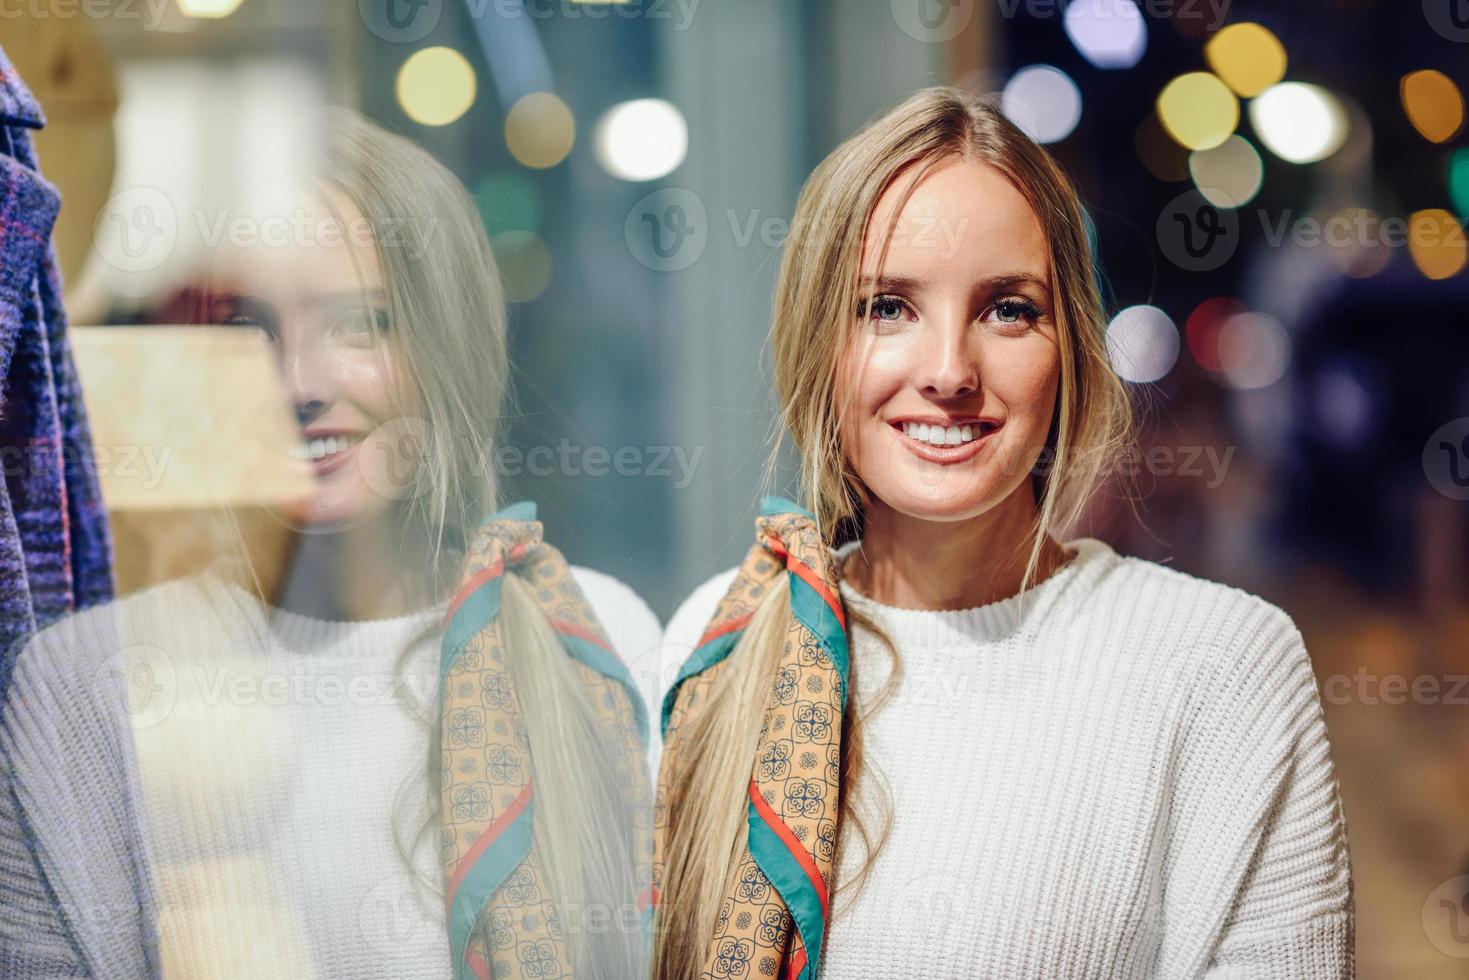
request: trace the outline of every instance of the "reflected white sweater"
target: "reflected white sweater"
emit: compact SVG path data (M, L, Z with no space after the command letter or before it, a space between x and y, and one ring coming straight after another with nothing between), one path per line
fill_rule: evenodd
M452 976L442 900L414 883L414 874L441 890L436 833L424 834L405 863L394 835L426 824L421 779L428 762L428 726L414 717L415 704L436 704L442 607L383 621L327 622L261 606L241 590L204 577L171 583L68 618L35 636L15 660L0 735L0 978L87 977L131 980L158 975L221 980L356 978L439 980ZM572 573L617 650L639 678L638 659L656 655L661 626L634 591L610 576L575 567Z
M1333 980L1353 976L1354 903L1344 817L1313 672L1299 632L1285 612L1254 595L1114 551L1101 540L1083 537L1065 545L1077 556L1027 594L964 611L914 611L880 605L843 586L843 600L879 623L895 645L904 671L894 696L865 727L867 765L884 776L891 793L892 831L855 903L840 889L862 858L861 845L844 837L820 980L866 980L898 976L999 978L1268 978L1272 980ZM665 658L676 659L691 650L735 574L732 569L703 584L676 612L664 634ZM865 704L888 675L890 656L869 632L856 628L852 640L856 692Z

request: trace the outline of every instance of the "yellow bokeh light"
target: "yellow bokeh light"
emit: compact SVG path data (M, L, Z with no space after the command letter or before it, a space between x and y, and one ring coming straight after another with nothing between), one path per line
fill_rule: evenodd
M562 99L550 92L533 92L517 100L507 115L505 123L505 135L507 146L514 157L525 166L542 169L554 166L562 161L571 150L575 139L575 121L570 109Z
M549 284L552 273L552 256L546 244L531 231L507 231L495 236L491 243L501 274L507 300L517 303L529 302L542 295Z
M1469 257L1469 247L1466 243L1464 228L1450 212L1441 208L1414 212L1409 221L1409 251L1416 266L1425 277L1435 280L1451 277L1463 269Z
M1400 84L1401 100L1410 121L1417 131L1431 142L1440 143L1447 141L1457 134L1464 122L1464 99L1457 85L1444 74L1435 70L1422 70L1405 75Z
M180 12L188 17L210 19L220 19L230 16L240 5L243 0L177 0L177 6Z
M476 93L476 77L473 68L465 57L454 49L440 46L417 51L400 67L396 84L396 95L402 109L414 121L427 126L443 126L458 120L473 103Z
M1224 28L1216 33L1205 48L1205 56L1212 70L1239 96L1247 98L1256 96L1284 78L1287 66L1287 56L1284 47L1273 33L1256 23L1239 23Z
M1192 72L1177 77L1166 86L1157 101L1157 114L1165 129L1177 142L1191 150L1205 150L1221 145L1235 130L1239 121L1239 103L1233 92L1217 76L1207 72Z

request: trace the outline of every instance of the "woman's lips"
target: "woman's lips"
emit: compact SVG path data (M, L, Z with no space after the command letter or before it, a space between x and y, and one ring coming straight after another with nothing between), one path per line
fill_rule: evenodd
M365 438L363 434L355 433L336 432L324 434L320 433L305 435L301 444L292 452L292 456L310 463L314 474L319 477L340 469L355 453Z
M894 434L909 451L920 458L939 464L955 464L969 460L980 453L1001 426L990 427L975 435L971 441L957 445L935 445L930 442L916 439L904 433L900 425L888 425Z
M354 457L362 443L360 439L353 442L345 449L312 461L313 471L317 477L326 475L344 466L348 460Z

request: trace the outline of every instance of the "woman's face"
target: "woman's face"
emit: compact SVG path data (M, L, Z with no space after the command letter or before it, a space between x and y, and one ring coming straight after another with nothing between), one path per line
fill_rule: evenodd
M349 198L330 188L296 198L288 213L276 202L262 219L262 233L246 247L230 247L210 296L209 321L215 324L254 327L266 335L277 355L317 485L313 498L290 516L302 529L325 531L358 525L379 515L412 484L414 420L404 418L398 408L403 365L388 337L393 327L377 248L365 219ZM288 219L290 232L271 239L264 229L282 230L281 219Z
M953 157L930 170L898 212L900 195L914 178L902 175L879 199L864 242L860 291L875 290L872 301L856 310L856 342L841 353L836 382L837 406L845 406L839 437L847 458L873 497L868 506L932 521L960 521L982 514L1018 492L1029 495L1029 473L1045 444L1058 392L1059 354L1053 311L1047 244L1041 224L1027 202L1005 177L988 165ZM892 223L893 234L881 269L877 264L882 233Z

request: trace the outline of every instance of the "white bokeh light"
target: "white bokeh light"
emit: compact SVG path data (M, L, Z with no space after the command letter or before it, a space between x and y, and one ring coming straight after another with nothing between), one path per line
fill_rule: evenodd
M1105 69L1125 69L1135 67L1147 48L1147 25L1134 0L1073 0L1066 9L1064 23L1066 32L1080 53L1095 67Z
M1110 322L1106 331L1106 343L1109 360L1116 374L1127 382L1150 383L1163 378L1176 364L1180 348L1179 332L1171 319L1161 308L1149 305L1136 305L1121 310Z
M1287 161L1300 164L1312 163L1329 157L1340 148L1348 133L1347 114L1338 99L1325 89L1308 83L1286 82L1273 86L1249 103L1250 121L1261 141L1272 153Z
M1033 65L1017 71L1004 86L1001 103L1002 113L1038 143L1055 143L1065 138L1074 131L1081 118L1082 102L1080 90L1066 73L1050 65Z
M688 142L687 124L682 114L675 106L661 99L641 99L621 103L608 110L597 125L594 142L597 159L610 174L623 180L646 181L663 177L678 167L685 158Z

